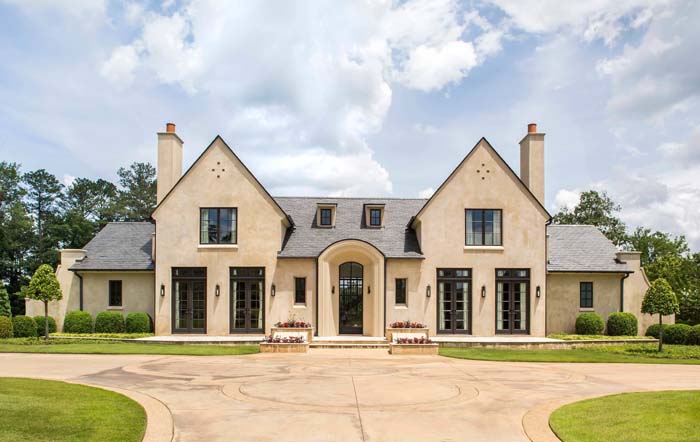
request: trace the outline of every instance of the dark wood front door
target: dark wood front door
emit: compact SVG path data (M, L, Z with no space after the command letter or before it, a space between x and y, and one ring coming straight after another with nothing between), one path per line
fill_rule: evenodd
M451 334L467 334L471 333L471 269L437 269L437 276L438 297L437 306L438 306L437 313L438 333Z
M206 295L206 268L173 268L172 273L172 329L173 333L206 333L206 308L207 304Z
M264 268L260 267L239 267L230 269L230 333L264 333L264 287L265 283L264 272Z
M340 265L339 270L339 316L340 320L339 329L340 334L363 334L363 266L355 262L347 262Z
M529 269L497 269L496 274L496 333L511 334L525 334L529 333Z

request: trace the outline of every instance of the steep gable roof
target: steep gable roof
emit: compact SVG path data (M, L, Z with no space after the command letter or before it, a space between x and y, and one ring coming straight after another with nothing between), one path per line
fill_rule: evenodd
M547 271L552 272L580 272L603 273L627 273L632 272L627 265L616 260L617 247L596 227L591 225L564 225L552 224L547 227L548 238L547 242L548 252Z
M287 222L290 226L293 225L293 220L282 208L255 176L228 145L219 134L217 135L207 147L179 179L155 208L151 214L155 214L162 205L170 196L190 172L194 169L209 150L213 148L217 141L220 141L237 162L241 165L247 174L249 174L256 186L262 191L266 198Z
M155 230L154 224L147 222L110 222L83 248L86 252L86 257L75 263L68 269L74 271L106 271L110 270L129 271L138 271L153 270L154 266L151 258L152 242L152 236Z
M482 137L444 181L410 221L410 226L422 214L427 207L466 163L478 148L482 145L495 155L498 161L509 176L513 178L525 195L529 197L540 210L549 218L552 217L546 209L508 164L488 141L485 137Z

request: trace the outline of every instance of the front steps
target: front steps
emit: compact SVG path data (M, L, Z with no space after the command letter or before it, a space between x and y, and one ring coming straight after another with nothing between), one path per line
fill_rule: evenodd
M334 336L330 337L314 337L308 348L347 349L389 349L389 343L387 339L383 337L348 336L347 336Z

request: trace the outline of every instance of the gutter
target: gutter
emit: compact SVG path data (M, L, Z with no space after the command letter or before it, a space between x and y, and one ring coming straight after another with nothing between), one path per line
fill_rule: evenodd
M384 278L383 309L383 321L384 325L383 330L384 335L386 338L386 318L387 314L386 309L386 304L387 296L386 298L387 280L387 258L384 258Z
M319 336L318 311L318 305L319 295L318 290L319 284L319 274L318 261L318 257L315 257L315 271L316 275L315 280L315 304L314 308L315 320L315 336Z
M545 223L545 279L544 283L545 291L545 301L544 305L545 323L545 337L548 333L547 327L548 327L547 315L548 293L548 279L547 275L549 272L547 268L549 263L548 250L548 235L547 230L548 226L553 223L553 218L550 216L548 220Z
M84 307L83 288L83 276L78 273L78 272L74 270L70 270L79 278L79 311L83 311Z

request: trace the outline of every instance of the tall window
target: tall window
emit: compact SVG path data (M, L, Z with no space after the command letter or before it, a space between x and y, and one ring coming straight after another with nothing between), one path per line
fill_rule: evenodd
M237 244L237 208L202 208L200 211L200 244Z
M306 304L306 278L302 277L294 277L295 283L295 304Z
M580 282L580 308L593 308L593 282Z
M122 280L109 280L109 298L108 302L110 307L122 307Z
M466 223L466 239L465 244L469 246L498 246L502 245L502 211L499 209L466 209L465 213Z
M380 227L381 225L381 209L373 209L375 208L369 210L370 216L370 226L375 227Z
M395 305L406 305L406 291L407 279L400 278L395 280Z
M320 222L322 226L331 226L332 224L332 209L328 208L321 208L320 211Z

